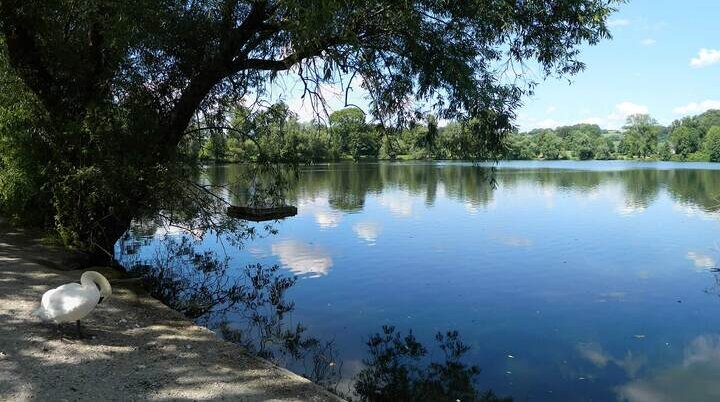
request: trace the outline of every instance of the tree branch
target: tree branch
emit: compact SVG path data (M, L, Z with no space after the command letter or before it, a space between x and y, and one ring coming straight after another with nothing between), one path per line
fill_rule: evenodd
M275 10L267 8L267 2L261 1L254 3L246 18L238 27L229 29L223 37L220 51L213 57L209 58L207 63L197 66L196 74L178 100L168 118L165 131L161 138L166 142L177 144L182 139L195 111L211 90L224 79L242 70L233 61L243 46L262 26L263 22L270 16L269 12ZM233 1L229 0L225 7L229 7L225 19L234 19L234 13L230 11ZM176 147L167 147L169 153Z

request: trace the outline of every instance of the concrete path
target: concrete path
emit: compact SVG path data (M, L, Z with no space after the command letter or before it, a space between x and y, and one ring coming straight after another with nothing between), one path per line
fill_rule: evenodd
M338 401L342 400L307 380L261 359L248 355L238 346L218 340L211 331L197 326L127 282L113 281L114 295L102 304L83 323L91 338L78 341L68 326L68 337L63 337L54 324L41 324L32 314L45 290L69 282L78 282L82 271L62 271L52 268L53 264L45 262L61 259L60 252L43 246L26 234L10 229L0 222L0 400L5 401L201 401L214 400L263 401Z

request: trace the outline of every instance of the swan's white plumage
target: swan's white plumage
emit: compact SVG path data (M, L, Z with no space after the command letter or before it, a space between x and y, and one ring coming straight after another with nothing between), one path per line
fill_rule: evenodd
M80 320L92 312L99 302L101 297L109 297L111 290L110 286L106 279L99 273L92 271L88 271L83 274L81 278L81 284L75 283L66 284L53 289L49 290L43 294L40 307L36 311L36 315L42 319L59 323L76 321Z

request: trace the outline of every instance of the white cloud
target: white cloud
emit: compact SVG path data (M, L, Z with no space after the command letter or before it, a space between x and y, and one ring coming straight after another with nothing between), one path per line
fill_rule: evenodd
M517 120L523 131L541 128L554 128L563 125L563 123L557 120L549 118L542 119L531 116L522 112L517 115ZM550 105L546 110L546 114L549 114L555 111L555 106Z
M381 226L379 224L372 222L360 222L353 226L353 230L360 239L364 240L369 243L374 244L382 230Z
M608 27L621 27L630 25L630 20L626 19L612 19L607 22Z
M205 233L205 231L201 229L196 229L190 230L168 224L158 226L153 236L156 238L162 238L170 236L174 237L177 236L191 236L197 240L202 239Z
M686 256L687 259L691 260L696 268L703 269L707 269L712 268L716 266L715 260L711 257L695 251L689 251Z
M314 213L316 223L323 229L328 229L333 228L338 226L341 220L341 214L337 212L328 210L321 210Z
M713 49L702 48L699 52L697 57L691 59L690 64L692 67L697 68L706 67L720 62L720 50Z
M562 125L563 124L559 121L553 119L547 118L549 119L545 119L537 121L536 121L532 124L533 128L554 128Z
M701 208L696 205L690 203L674 202L672 208L673 210L681 213L689 217L697 217L704 220L720 220L720 212L708 212Z
M677 107L673 109L673 113L684 115L694 114L698 114L711 109L720 109L720 100L706 100L699 102L692 102L686 105Z
M579 123L596 124L603 128L610 129L619 129L624 123L628 116L636 114L647 114L649 110L648 106L637 104L629 101L625 101L615 105L613 112L604 117L593 116L583 118L578 121L565 122L550 118L540 119L531 118L525 115L519 115L518 120L523 131L539 128L554 128L565 125ZM551 110L550 107L546 111L547 114Z
M294 274L299 275L311 274L311 277L326 276L333 264L332 258L322 248L315 246L311 246L297 240L285 240L280 242L273 244L271 248L273 254L279 257L282 266L289 268Z
M629 350L622 359L613 356L604 350L600 345L593 343L581 343L577 345L577 349L581 356L599 368L603 368L609 365L615 365L624 370L628 377L634 378L636 374L643 366L647 364L647 358L644 356L633 355Z
M601 126L605 125L605 119L598 117L589 117L581 120L581 123L588 124L595 124Z
M637 114L646 114L649 112L649 108L646 106L637 104L627 101L619 103L615 106L615 110L606 117L609 121L606 128L615 129L619 128L621 124L617 124L624 122L627 118L629 116Z
M626 203L628 202L619 204L615 208L615 212L622 216L628 216L640 214L644 212L646 208L640 204Z
M615 107L615 111L607 117L610 119L619 119L623 120L631 115L640 114L646 114L649 110L647 106L637 104L627 101L619 103Z
M657 42L655 39L651 38L646 38L640 42L641 44L642 45L648 47L655 45Z
M313 120L316 116L312 103L309 99L297 97L287 103L290 110L298 115L299 121L304 122L309 122Z
M470 215L474 215L480 212L481 210L482 205L478 203L474 203L470 201L466 201L462 204L464 205L465 209Z
M313 198L302 198L298 200L298 207L302 215L308 214L312 214L315 221L321 229L329 229L337 227L342 222L342 213L331 208L327 196L318 196Z
M581 343L577 345L578 351L582 357L588 360L596 366L600 368L605 367L608 363L613 361L613 357L603 350L601 346L593 343L585 344L587 343Z
M343 98L343 92L339 87L331 84L321 84L317 89L318 94L325 100L326 104L324 105L316 98L308 94L303 99L302 94L298 94L287 102L289 109L298 115L299 122L309 122L317 118L325 120L333 111L341 109L344 105Z
M630 402L704 401L715 400L720 393L720 384L716 379L716 375L720 369L720 338L716 335L703 335L694 339L683 351L683 360L674 365L669 365L662 369L647 371L648 377L644 378L632 377L630 382L615 389L619 400Z
M413 213L413 198L406 193L397 193L393 194L383 194L378 203L390 210L393 215L400 217L410 217Z

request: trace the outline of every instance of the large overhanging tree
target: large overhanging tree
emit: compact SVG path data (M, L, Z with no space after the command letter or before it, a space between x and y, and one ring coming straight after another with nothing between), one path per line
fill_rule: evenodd
M66 243L99 254L112 254L113 245L135 218L180 204L180 198L199 194L177 184L187 176L181 150L188 135L188 128L197 112L219 111L224 104L251 97L261 98L279 74L290 74L302 79L311 97L320 84L355 78L371 96L370 114L381 123L403 124L411 119L418 99L441 118L464 120L477 136L473 155L493 155L503 148L503 136L512 129L514 113L522 98L542 77L573 75L584 67L577 57L581 44L594 44L610 35L605 22L620 0L345 0L279 0L257 1L221 0L0 0L2 86L0 134L0 160L0 203L6 214L33 219L58 233Z

